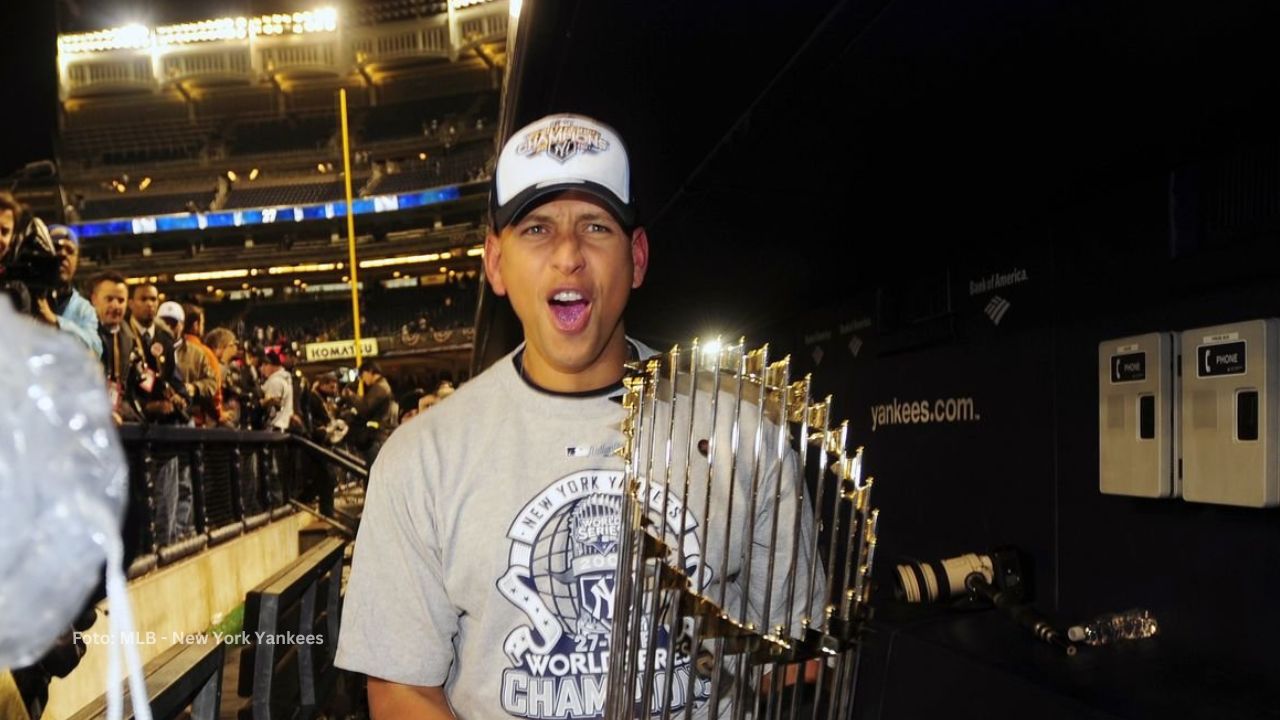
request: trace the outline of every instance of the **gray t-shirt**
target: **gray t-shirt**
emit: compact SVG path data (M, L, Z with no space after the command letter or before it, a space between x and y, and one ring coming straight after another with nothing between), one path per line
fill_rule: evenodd
M602 717L608 659L623 464L616 452L622 443L620 391L587 396L551 395L523 381L510 355L462 387L451 398L402 426L390 437L373 469L346 596L337 660L340 667L403 684L444 687L455 714L462 719ZM657 412L655 428L676 426L672 457L673 477L682 477L689 457L688 512L680 513L684 482L672 479L667 505L667 540L674 548L683 529L685 566L709 598L719 599L724 574L725 607L737 616L746 572L741 560L750 493L751 461L738 462L731 524L723 522L731 474L727 460L733 417L726 399L717 413L710 521L702 527L708 459L687 444L687 404L677 401L677 422L671 424L669 412ZM792 488L797 458L788 450L782 454L782 495L770 618L763 617L767 557L757 552L751 564L748 620L762 627L786 622L791 577L799 580L792 622L807 614L807 552L802 550L797 573L788 573L795 503ZM754 522L757 547L770 537L777 477L776 428L767 422L761 434L760 499ZM645 451L639 461L651 483L649 495L654 518L662 506L665 447L655 450L652 471ZM682 707L690 665L687 655L675 655L676 708ZM740 445L750 448L755 440L754 413L749 405L740 417ZM700 707L709 693L710 683L698 678L693 692ZM803 549L811 546L812 518L802 512ZM695 418L709 412L709 391L695 399ZM721 549L730 524L728 559ZM819 577L815 597L823 596Z

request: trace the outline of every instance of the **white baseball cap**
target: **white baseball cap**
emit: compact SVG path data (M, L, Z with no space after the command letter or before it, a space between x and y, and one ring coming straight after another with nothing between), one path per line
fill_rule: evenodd
M182 307L179 303L172 301L166 301L160 305L157 311L157 317L170 319L175 321L181 325L185 320L185 313Z
M629 229L635 224L636 214L634 199L631 193L628 155L619 135L610 127L586 116L571 114L548 115L518 130L508 139L499 156L490 197L491 210L495 229L500 231L537 205L539 200L567 190L579 190L596 196L604 202L625 228Z

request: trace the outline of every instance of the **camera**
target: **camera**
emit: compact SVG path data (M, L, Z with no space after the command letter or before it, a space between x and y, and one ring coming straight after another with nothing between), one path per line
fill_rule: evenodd
M0 269L0 291L9 296L15 308L22 314L34 314L36 301L43 298L52 301L57 290L61 285L59 274L61 260L58 256L47 227L43 221L31 215L26 215L19 228L15 230L14 246L9 258Z
M980 580L982 585L995 587L1011 601L1020 601L1026 598L1025 566L1018 551L1012 548L1002 548L982 553L969 553L955 557L932 561L913 561L897 565L895 575L895 599L912 603L944 603L958 598L971 597L975 590L971 582Z

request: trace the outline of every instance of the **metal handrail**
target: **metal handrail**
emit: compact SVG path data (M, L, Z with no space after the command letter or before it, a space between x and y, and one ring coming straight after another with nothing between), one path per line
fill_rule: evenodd
M232 539L295 511L306 472L341 472L364 485L369 470L360 458L342 450L323 446L299 435L257 430L208 429L152 424L129 424L118 428L130 466L130 491L124 531L130 578ZM349 522L328 518L350 534ZM304 457L320 465L301 463ZM190 502L189 526L185 503Z

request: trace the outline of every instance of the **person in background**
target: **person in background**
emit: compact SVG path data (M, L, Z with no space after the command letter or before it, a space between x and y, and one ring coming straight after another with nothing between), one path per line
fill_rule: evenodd
M197 427L212 427L218 424L222 408L218 359L214 352L205 346L201 338L203 334L203 310L192 304L180 306L175 303L165 303L166 309L171 305L176 307L170 311L175 317L175 324L182 326L176 345L176 357L192 401L192 420Z
M137 386L145 380L137 376L135 358L141 358L134 336L123 327L128 299L128 291L125 278L118 273L107 271L96 276L90 280L88 287L91 302L98 320L100 344L103 348L101 358L113 408L113 415L117 425L126 422L139 422L142 418L141 407L137 397Z
M263 376L262 387L263 398L262 405L267 411L267 428L281 432L288 432L291 423L294 407L292 382L280 356L277 351L266 351L262 356L260 368Z
M418 400L418 410L419 414L425 412L439 402L439 397L433 393L426 393Z
M338 379L335 372L327 372L316 377L301 398L303 413L309 436L313 442L325 447L332 446L337 435L335 400L338 394ZM309 455L304 455L304 476L308 485L304 489L304 498L317 500L320 513L332 517L334 513L334 493L337 481L336 470L329 462L317 462Z
M226 406L227 388L230 381L230 370L234 359L238 352L239 344L231 330L223 327L218 327L207 332L203 341L205 346L209 348L217 362L218 388L216 394L217 425L225 427L229 427L235 425Z
M364 450L367 463L371 466L394 428L398 413L394 396L389 383L377 362L372 360L364 360L359 369L359 376L364 388L364 394L351 399L356 416L355 425L364 439Z
M50 298L40 298L36 300L37 311L46 322L77 337L98 357L102 354L101 340L98 334L98 320L92 304L75 289L73 282L78 269L79 255L79 244L78 237L72 228L64 225L51 225L48 229L59 258L58 280L61 284Z
M176 331L158 319L159 292L154 284L142 283L133 287L130 294L128 326L146 366L155 377L155 382L144 403L146 420L164 424L185 424L190 420L187 414L191 395L184 382L175 354Z

